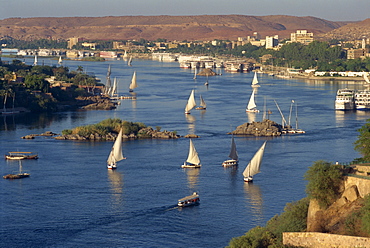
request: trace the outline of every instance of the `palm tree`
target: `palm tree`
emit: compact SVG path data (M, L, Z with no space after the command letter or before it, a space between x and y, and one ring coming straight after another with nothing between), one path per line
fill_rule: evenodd
M82 73L83 71L83 67L82 66L78 66L77 71L78 72Z

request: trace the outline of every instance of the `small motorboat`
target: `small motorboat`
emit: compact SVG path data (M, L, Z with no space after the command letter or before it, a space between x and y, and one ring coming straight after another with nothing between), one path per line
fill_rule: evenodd
M178 200L178 206L181 207L185 207L189 206L198 205L200 201L199 195L195 192L193 194L185 197Z

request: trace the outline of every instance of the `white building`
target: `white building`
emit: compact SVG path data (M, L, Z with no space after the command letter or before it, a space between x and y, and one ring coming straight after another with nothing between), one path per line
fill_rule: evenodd
M278 35L274 35L276 36L266 36L266 40L265 47L267 49L272 49L277 46L278 46Z

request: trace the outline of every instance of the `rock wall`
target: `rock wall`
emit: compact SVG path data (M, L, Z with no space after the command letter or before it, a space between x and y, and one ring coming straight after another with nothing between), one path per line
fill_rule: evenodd
M356 186L360 197L362 197L362 198L368 194L370 194L370 179L360 178L348 176L345 180L345 188L347 189L353 186Z
M321 233L315 232L287 232L283 234L283 245L289 245L301 247L330 248L334 247L341 248L348 248L357 247L370 248L370 238L358 237L341 235Z

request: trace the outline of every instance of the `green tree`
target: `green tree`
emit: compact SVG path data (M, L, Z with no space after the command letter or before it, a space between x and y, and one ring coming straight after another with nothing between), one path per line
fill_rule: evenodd
M326 208L336 200L339 194L340 187L342 182L342 173L340 165L336 165L320 160L314 163L307 171L304 176L308 182L306 187L306 191L309 198L318 200L319 205Z
M359 129L358 128L359 133L358 138L355 142L355 146L354 149L360 153L363 157L362 158L363 161L370 161L370 119L368 119L366 123Z
M49 91L49 83L45 80L44 79L45 77L41 75L27 75L25 79L25 84L26 88L33 90L40 90L45 93Z

